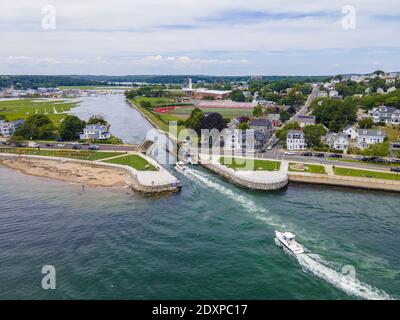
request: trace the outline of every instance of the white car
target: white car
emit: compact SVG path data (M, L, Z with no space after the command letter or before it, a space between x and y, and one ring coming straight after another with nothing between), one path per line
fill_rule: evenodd
M57 144L57 147L65 147L65 144Z
M296 152L292 152L288 151L283 154L285 155L296 155Z

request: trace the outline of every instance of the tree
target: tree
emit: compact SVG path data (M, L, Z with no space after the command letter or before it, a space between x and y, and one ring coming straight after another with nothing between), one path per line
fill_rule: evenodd
M55 138L56 134L56 129L50 119L45 115L36 115L36 114L27 118L21 127L17 128L14 134L16 136L20 136L26 139L42 139L42 140Z
M7 119L5 115L0 114L0 120L8 121L7 120Z
M203 111L198 108L194 108L191 113L190 117L186 120L186 126L198 132L199 133L201 128L201 124L203 120L204 116Z
M103 116L99 115L92 115L87 122L88 125L95 125L95 124L99 125L108 126L108 122L105 120Z
M360 128L365 129L369 129L373 127L374 123L372 119L371 118L367 118L367 119L360 120L358 123Z
M237 89L231 92L230 97L233 101L242 102L246 101L246 98L241 90Z
M77 138L84 128L86 124L85 125L85 121L83 121L77 117L76 116L68 115L61 124L60 127L60 135L63 140L73 140Z
M382 143L378 143L370 145L367 149L363 150L362 153L363 155L367 156L384 157L389 155L390 149L389 144L388 142L384 142Z
M327 131L321 124L318 124L314 125L309 125L304 128L304 131L305 137L310 147L317 147L321 145L321 137L325 135Z
M239 124L238 129L245 130L249 129L249 126L247 122L243 122Z
M201 129L206 129L210 130L215 129L221 131L225 128L226 124L224 119L221 114L217 113L213 112L215 113L210 113L203 117L200 126Z
M261 117L263 113L262 107L259 103L253 110L253 116L257 117Z
M284 122L290 119L290 115L289 112L288 112L285 110L281 110L280 113L280 119L283 123Z
M148 109L152 107L151 102L144 100L140 102L140 106L144 108Z

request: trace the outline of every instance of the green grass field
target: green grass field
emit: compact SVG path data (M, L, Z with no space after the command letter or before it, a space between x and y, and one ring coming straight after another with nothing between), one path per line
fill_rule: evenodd
M326 171L324 166L320 165L306 164L304 165L305 169L306 170L297 170L293 168L292 169L292 165L296 165L298 163L289 163L289 171L292 172L304 172L318 174L326 174Z
M242 170L265 171L272 171L279 170L281 163L278 161L274 161L254 159L249 159L239 158L225 157L221 157L219 160L220 163L232 169L237 170Z
M371 178L389 180L400 180L400 174L385 172L379 172L363 170L346 168L339 167L335 167L333 172L337 175L354 177Z
M144 101L149 102L150 102L151 106L154 107L155 107L166 104L173 104L174 102L174 100L173 99L165 98L155 98L138 96L133 99L134 102L140 106L140 103Z
M54 101L43 99L21 99L19 100L6 100L0 101L0 114L5 116L9 121L12 121L20 119L25 119L30 116L36 114L42 114L47 115L57 128L59 126L62 120L66 117L68 112L78 104L78 102L70 102L63 100L58 100Z
M400 164L394 163L389 163L371 162L366 162L354 159L333 158L328 158L328 160L344 162L354 163L367 164L383 166L394 166L392 167L400 166Z
M145 159L138 155L133 154L122 157L108 160L105 160L104 162L116 164L127 165L139 171L158 171L158 169L152 165Z
M57 150L41 149L39 152L37 149L29 148L0 148L0 153L9 153L26 155L30 155L49 156L54 157L69 158L73 159L94 161L98 160L105 159L116 156L126 154L122 152L113 152L91 151L86 151L64 150Z

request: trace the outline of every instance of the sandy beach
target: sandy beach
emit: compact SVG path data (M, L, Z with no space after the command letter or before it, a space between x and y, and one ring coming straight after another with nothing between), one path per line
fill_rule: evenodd
M11 159L0 159L0 164L1 164L9 168L15 169L25 174L37 176L53 178L84 185L103 187L118 187L131 186L135 183L130 175L124 170L116 168L103 168L99 166L91 165L86 165L82 163L41 159L17 158Z

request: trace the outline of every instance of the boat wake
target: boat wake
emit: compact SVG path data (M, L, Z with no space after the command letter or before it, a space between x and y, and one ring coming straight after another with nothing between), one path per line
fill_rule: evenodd
M309 272L348 294L369 300L393 300L393 297L392 297L383 291L372 286L361 282L353 275L349 274L345 274L334 269L313 258L310 254L305 253L296 256L297 259L304 271Z
M350 274L346 274L336 270L337 265L320 257L319 255L311 253L307 248L304 248L306 253L300 254L295 257L302 268L304 272L310 273L324 280L347 294L370 300L392 300L393 298L385 292L370 285L361 282ZM212 188L228 197L233 201L239 204L249 212L253 213L255 217L273 227L285 230L294 230L295 228L285 225L275 217L266 209L257 205L256 203L244 195L227 188L220 184L210 179L208 175L188 167L185 172L185 176L192 180L199 182L208 187Z

